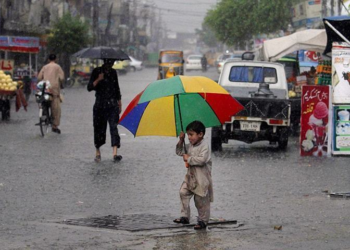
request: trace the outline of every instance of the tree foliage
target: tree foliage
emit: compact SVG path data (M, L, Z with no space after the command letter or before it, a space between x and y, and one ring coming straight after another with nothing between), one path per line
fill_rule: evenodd
M59 19L55 22L51 31L51 35L49 36L48 43L48 49L54 53L60 54L64 53L67 54L71 54L76 52L80 49L87 46L91 39L89 35L89 26L85 23L81 22L78 17L73 17L70 13L66 13Z
M292 18L291 7L297 0L248 0L222 0L217 5L215 9L210 10L205 17L204 24L210 27L215 32L217 39L229 45L233 45L242 44L252 38L253 35L274 32L281 29L286 29Z
M257 28L257 33L269 33L274 32L278 30L284 30L287 28L288 24L292 23L292 14L291 9L294 3L299 1L271 0L260 0L257 6L255 6L256 12L256 16L253 18L256 20Z
M88 24L81 22L78 17L73 17L70 13L66 13L59 19L55 22L51 31L51 34L48 39L48 49L50 53L54 53L59 55L60 62L66 76L70 75L70 55L76 52L85 47L87 47L91 40L89 33L89 28Z

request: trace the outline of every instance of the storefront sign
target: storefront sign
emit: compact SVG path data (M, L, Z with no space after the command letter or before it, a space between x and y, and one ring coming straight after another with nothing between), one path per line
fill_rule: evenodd
M333 103L338 104L350 103L350 48L344 48L338 49L332 49L332 75L333 97Z
M4 71L6 73L10 73L12 77L13 76L14 64L14 60L6 60L0 59L0 70Z
M328 137L330 129L330 122L329 122L331 103L330 92L330 86L302 86L301 105L301 122L300 145L300 156L321 156L330 155L331 150L330 146L332 140Z
M0 36L0 50L15 52L34 53L38 53L39 51L39 38L37 37L18 37L4 36Z

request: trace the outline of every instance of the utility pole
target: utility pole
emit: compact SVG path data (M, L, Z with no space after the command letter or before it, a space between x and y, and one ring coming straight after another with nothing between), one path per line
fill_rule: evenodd
M107 25L105 31L105 38L103 42L102 40L103 45L108 45L109 47L110 43L110 32L111 22L113 6L113 2L112 2L110 7L107 19Z
M322 17L324 17L322 18L327 17L327 0L322 0Z
M331 2L331 16L334 16L334 6L335 8L334 4L334 0L331 0L330 4Z
M338 8L338 15L341 15L342 5L342 0L338 0L337 6Z
M92 13L92 17L93 21L92 25L93 41L93 46L95 46L99 45L99 1L97 0L93 0L93 4L92 9L93 7Z

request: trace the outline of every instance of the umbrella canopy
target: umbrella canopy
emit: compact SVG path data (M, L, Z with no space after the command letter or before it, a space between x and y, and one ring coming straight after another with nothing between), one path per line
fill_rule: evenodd
M286 55L299 50L309 50L319 52L323 52L326 46L327 42L327 37L325 29L308 29L302 31L296 32L290 35L282 37L264 41L263 45L259 52L260 59L270 61L275 61Z
M90 49L91 48L86 48L82 49L72 55L72 57L80 57L80 55Z
M121 118L119 124L125 127L135 136L149 136L153 135L164 136L178 136L186 127L190 123L195 120L199 120L207 127L219 126L226 121L230 121L232 116L244 108L238 101L237 101L223 88L220 85L208 78L199 76L176 76L172 78L156 81L148 85L145 90L136 96L128 106Z
M97 46L99 47L85 48L73 54L72 56L83 58L100 59L113 59L122 61L123 60L130 60L129 56L126 53L119 49L111 48L113 47L101 46Z
M327 33L327 43L326 47L324 51L324 54L331 52L332 48L332 43L335 42L348 42L350 39L350 28L349 30L350 22L350 17L348 16L336 16L332 17L324 18L323 20L325 24L325 28Z

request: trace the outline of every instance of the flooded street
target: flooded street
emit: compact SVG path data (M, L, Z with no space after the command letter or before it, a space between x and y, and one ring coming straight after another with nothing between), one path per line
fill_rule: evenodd
M0 122L0 235L1 249L152 249L260 249L349 249L350 217L350 200L329 198L327 192L350 192L349 157L330 157L326 158L300 157L298 137L291 137L286 152L264 142L249 145L241 142L231 141L223 146L223 151L212 153L213 165L214 201L211 205L211 219L216 220L238 220L238 225L214 225L205 232L196 232L191 228L151 230L134 232L57 224L68 219L115 215L120 216L137 214L167 216L174 219L180 215L179 197L178 192L186 171L182 159L175 154L175 146L178 140L173 137L135 137L120 125L121 147L117 152L123 156L121 163L113 163L109 134L105 145L101 148L102 160L99 164L94 162L92 114L94 95L79 85L65 90L65 99L62 105L61 135L50 132L46 137L41 137L39 127L34 124L38 122L38 107L31 95L27 113L22 109L17 113L12 101L11 120ZM145 69L119 76L124 109L133 98L157 77L157 67ZM219 77L215 69L210 68L206 73L200 71L185 73L189 75L204 75L216 81ZM197 211L191 201L192 216L191 221L195 222ZM205 137L210 144L211 129L207 129Z

